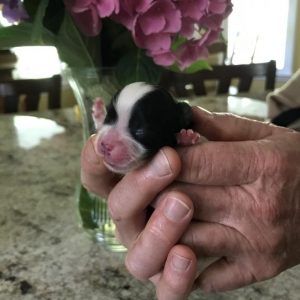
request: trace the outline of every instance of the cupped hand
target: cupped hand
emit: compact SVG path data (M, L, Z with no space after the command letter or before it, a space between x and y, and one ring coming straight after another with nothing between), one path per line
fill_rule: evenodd
M107 171L92 149L93 142L87 143L82 156L82 180L87 188L102 196L108 195L110 211L118 230L120 241L129 248L126 263L130 272L139 279L150 278L156 285L158 298L172 300L186 299L192 288L201 288L207 291L222 291L236 288L274 276L287 268L299 263L300 255L298 250L300 242L300 174L298 169L300 157L300 134L286 129L225 114L212 114L194 107L195 129L207 137L209 141L196 146L180 148L177 153L169 148L164 148L145 166L121 178ZM196 278L197 259L201 261L208 256L220 257ZM148 209L155 199L155 210L150 216Z
M175 191L165 193L153 212L149 215L149 209L154 199L174 181L180 172L181 163L175 150L170 148L163 148L150 162L141 168L133 171L123 177L110 193L108 199L110 214L116 225L119 239L128 249L125 263L130 273L140 280L150 279L156 286L158 299L184 299L191 291L196 274L197 260L194 253L187 247L177 243L189 225L193 216L193 205L190 199L185 194Z
M194 214L193 221L181 239L181 243L189 246L201 261L206 257L218 257L219 259L206 268L195 281L195 286L208 291L223 291L237 288L273 277L277 275L284 270L300 263L300 149L300 134L287 129L224 114L213 114L194 108L194 117L197 130L208 137L210 141L197 146L182 148L178 150L181 159L182 167L176 183L166 192L182 192L192 200L194 207Z
M167 147L160 150L158 154L146 165L122 177L116 175L107 170L102 161L96 154L94 148L95 139L91 137L84 147L81 156L81 176L83 185L90 191L108 199L108 204L111 216L116 225L118 238L128 249L126 264L129 271L136 277L142 280L150 278L156 286L158 298L171 300L184 299L191 291L196 273L197 260L194 253L187 247L177 243L190 223L193 215L193 204L187 196L178 192L165 193L160 202L153 213L149 210L151 202L156 199L157 195L176 179L180 171L181 164L178 155L175 150Z

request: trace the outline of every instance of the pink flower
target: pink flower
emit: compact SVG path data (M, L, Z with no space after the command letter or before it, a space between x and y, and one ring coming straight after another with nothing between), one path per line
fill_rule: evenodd
M212 44L218 37L222 29L221 28L222 21L229 15L232 10L232 5L230 0L193 0L188 1L180 0L178 2L183 16L182 23L182 28L180 34L188 38L188 40L176 50L177 62L180 68L183 69L187 67L194 62L201 58L205 59L208 55L208 46ZM193 12L197 6L199 7L198 14Z
M209 0L179 0L177 4L177 5L181 12L183 18L188 18L195 21L199 21L204 14L209 4Z
M181 16L180 12L175 5L171 0L161 0L159 1L153 1L152 5L144 12L138 15L135 20L133 26L133 35L137 46L145 49L153 55L162 53L170 51L172 39L172 36L180 31L181 27Z
M150 53L149 56L152 56L154 62L158 65L164 66L168 66L173 65L176 61L176 56L173 52L169 51L168 52L164 52L159 54L159 53L151 55Z
M123 0L121 1L120 2L120 10L118 14L113 15L113 19L118 22L125 26L128 30L132 30L133 29L133 25L137 16L144 13L145 12L151 7L153 0Z
M151 56L156 64L167 66L177 63L180 68L184 69L194 62L201 58L206 58L208 54L208 47L218 36L221 30L222 21L228 16L232 9L232 5L230 0L64 0L72 15L82 32L88 35L96 35L101 31L102 25L102 18L109 17L115 21L123 25L131 32L135 43L138 47L146 50L147 55Z
M94 36L100 33L102 27L102 23L101 18L108 17L114 13L118 13L120 8L119 0L64 0L66 6L70 12L80 30L87 36Z
M212 30L209 30L205 32L205 34L198 40L192 40L184 44L176 50L177 60L179 68L183 70L189 66L193 63L202 58L203 59L207 58L208 54L208 46L212 44L218 37L220 32Z
M181 12L182 16L182 27L180 33L180 34L184 36L184 37L191 38L195 30L195 22L199 22L200 20L206 12L208 7L209 1L210 0L179 0L177 5Z
M208 9L209 11L210 12L216 14L223 15L226 17L228 12L232 10L232 5L230 0L210 0Z
M219 30L224 19L228 17L228 16L232 11L232 4L230 0L211 0L208 9L207 13L202 20L202 24L207 27L212 29Z

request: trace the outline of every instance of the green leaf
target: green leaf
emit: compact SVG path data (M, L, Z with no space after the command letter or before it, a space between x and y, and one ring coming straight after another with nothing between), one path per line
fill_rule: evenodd
M65 10L64 2L60 0L50 0L48 4L43 21L43 25L49 30L55 34L57 34L59 30L64 18Z
M170 70L174 72L190 74L193 73L203 70L209 70L212 68L206 60L199 60L197 61L189 66L189 67L183 70L182 70L176 65L172 65L174 66L169 67L169 71Z
M39 5L37 11L35 15L33 24L32 37L31 36L32 41L36 43L36 44L41 43L39 42L43 40L43 31L45 31L45 29L43 25L43 21L45 14L47 6L48 6L49 0L42 0Z
M31 19L33 19L36 13L39 6L40 0L24 0L23 3L24 6L27 13Z
M71 18L68 14L65 14L64 20L59 31L56 42L57 49L59 53L60 59L69 65L69 67L79 68L90 67L94 67L94 63L88 51L80 33L74 24Z
M176 51L180 46L184 44L187 40L185 37L179 35L178 34L172 43L172 51Z
M18 25L15 25L7 27L0 28L0 48L5 49L14 47L25 46L48 45L55 46L55 37L50 31L44 30L41 33L41 39L38 41L34 41L31 39L33 30L33 24L25 22L23 22Z
M34 24L26 22L23 22L17 25L0 28L0 48L6 49L9 48L23 46L35 46L39 45L46 46L55 46L59 53L60 59L65 62L71 67L79 68L88 67L94 67L93 61L80 34L74 24L70 16L66 14L58 35L55 35L40 24L45 7L41 7L41 11L39 12L39 16ZM44 5L48 2L45 0Z
M155 84L159 82L162 71L162 67L158 66L153 62L151 58L148 57L141 51L131 52L122 57L118 63L116 67L116 76L118 81L121 85L125 85L137 81L143 81Z
M97 221L97 210L99 210L97 201L100 201L95 197L91 196L85 188L81 185L80 187L78 203L79 212L81 219L83 228L88 229L95 229L99 227Z

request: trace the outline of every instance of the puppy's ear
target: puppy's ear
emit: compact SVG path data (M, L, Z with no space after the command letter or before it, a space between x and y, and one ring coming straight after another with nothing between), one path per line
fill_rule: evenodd
M178 114L180 121L180 129L190 129L192 126L192 109L190 105L188 103L184 102L178 102L177 104Z

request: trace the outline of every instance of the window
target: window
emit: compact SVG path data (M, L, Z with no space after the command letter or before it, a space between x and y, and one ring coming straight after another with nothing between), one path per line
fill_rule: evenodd
M14 52L18 58L14 74L14 78L44 78L54 76L52 75L61 73L61 65L57 51L55 47L49 46L26 46L20 47L12 48L12 52Z
M297 15L297 0L232 0L234 7L233 11L228 20L227 34L228 38L228 59L229 63L237 64L244 63L268 61L272 59L276 60L279 75L290 75L293 71L293 62L295 43L296 15Z

